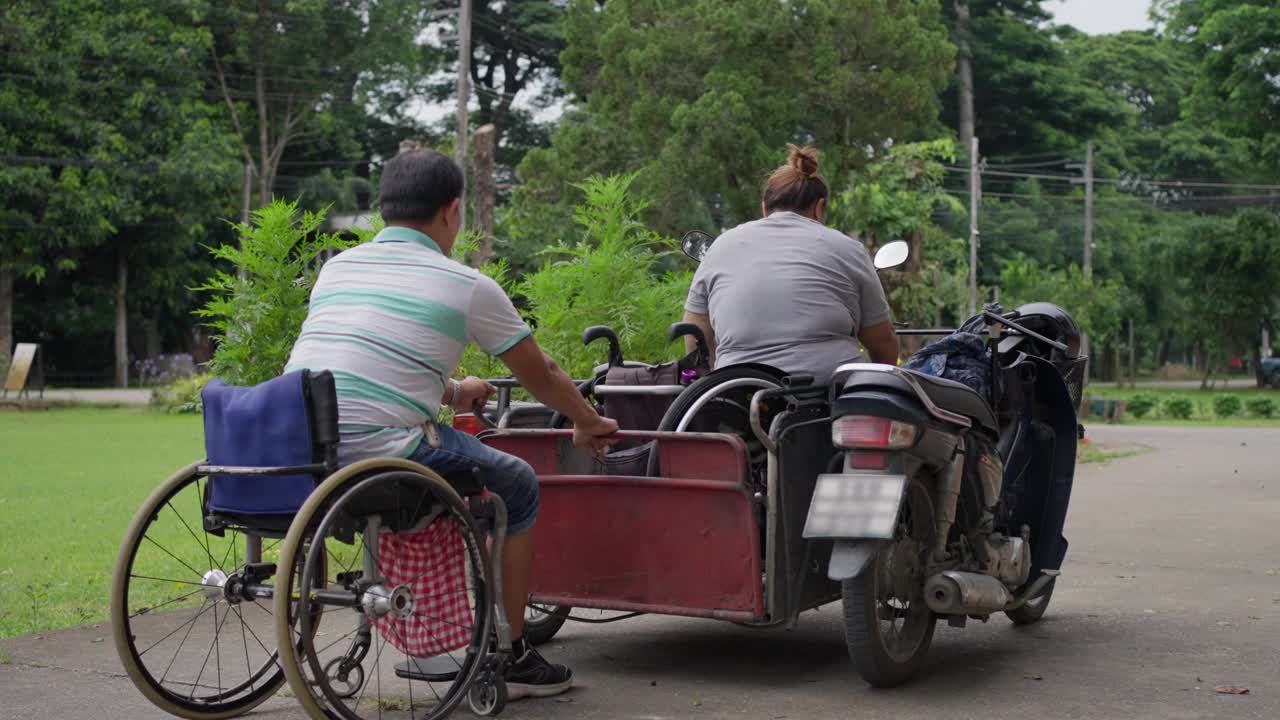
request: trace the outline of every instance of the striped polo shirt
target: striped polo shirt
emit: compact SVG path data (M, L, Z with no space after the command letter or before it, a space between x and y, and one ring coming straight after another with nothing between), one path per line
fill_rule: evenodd
M370 242L343 251L323 265L311 294L308 313L285 370L330 370L335 378L339 406L340 461L345 463L376 456L409 457L423 440L422 424L436 419L448 378L453 374L469 341L492 355L504 353L531 333L501 287L493 279L444 255L436 243L426 235L406 227L387 227Z

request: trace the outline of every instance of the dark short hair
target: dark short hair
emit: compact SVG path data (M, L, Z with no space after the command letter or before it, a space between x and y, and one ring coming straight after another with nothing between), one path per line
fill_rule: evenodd
M383 166L379 188L379 202L382 218L386 221L429 221L448 203L462 196L464 178L461 170L453 160L435 150L417 149L397 155Z

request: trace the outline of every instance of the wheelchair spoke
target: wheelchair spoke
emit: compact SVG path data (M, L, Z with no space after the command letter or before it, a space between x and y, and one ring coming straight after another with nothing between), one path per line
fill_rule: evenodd
M255 678L251 664L247 642L246 626L243 615L235 605L230 607L236 614L240 624L242 637L242 641L246 666L246 671L249 675L249 679L251 690L255 689Z
M160 679L159 684L163 685L165 680L177 657L195 625L195 621L206 612L209 607L214 607L206 601L202 604L202 609L191 620L183 624L187 626L187 631L166 668L165 672ZM181 630L181 626L149 648L148 651L172 635Z
M200 671L197 675L195 683L198 685L203 673L207 667L208 661L213 654L214 649L218 642L222 626L226 621L230 613L224 615L220 624L217 618L216 602L214 605L214 636ZM194 699L194 688L188 699Z
M168 578L163 578L144 575L130 574L130 578L135 579L150 580L154 581L196 586L201 588L205 587L204 583ZM201 592L198 590L190 594ZM188 597L188 595L182 597Z
M208 544L207 535L204 541L199 538L184 517L177 510L173 505L171 500L165 503L196 542L198 547L204 548L209 564L209 570L213 569L214 565L211 551ZM202 515L202 509L200 505L202 495L199 489L199 482L197 479L196 483L197 491L196 495L197 511L197 516Z
M208 611L213 605L208 603L207 599L202 602L201 609L191 618L156 642L151 645L145 650L139 653L140 657L166 640L179 632L186 626L188 637L195 623L201 615ZM179 644L179 651L186 640L185 636L183 642ZM175 658L177 652L175 650Z
M129 616L130 620L155 611L159 609L175 603L180 602L202 592L202 590L195 590L186 594L176 597L161 604L154 606L144 607Z
M344 640L348 639L359 631L359 626L358 626L317 651L314 654L317 658L325 652Z
M176 556L165 547L160 545L148 535L143 538L145 540L149 542L191 571L196 577L203 577L204 573L200 572L184 561Z
M425 626L415 613L414 618L422 630L426 631L429 635L434 637L434 633L431 632L430 629ZM453 655L451 652L445 653L445 655L451 659L461 672L462 666Z

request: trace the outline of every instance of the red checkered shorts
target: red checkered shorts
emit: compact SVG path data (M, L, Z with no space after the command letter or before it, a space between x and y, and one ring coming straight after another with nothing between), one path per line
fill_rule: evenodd
M414 605L410 617L402 618L390 613L374 621L375 625L385 641L411 657L427 657L467 647L474 633L470 594L467 589L466 550L462 530L457 521L447 515L437 518L421 531L379 534L378 564L389 590L406 584L413 593Z

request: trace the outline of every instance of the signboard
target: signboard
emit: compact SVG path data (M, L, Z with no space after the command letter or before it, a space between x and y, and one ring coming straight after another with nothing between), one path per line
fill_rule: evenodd
M18 392L27 392L32 389L39 389L42 396L44 387L43 370L38 344L30 343L18 343L15 348L5 382L4 387L5 394L11 391Z

